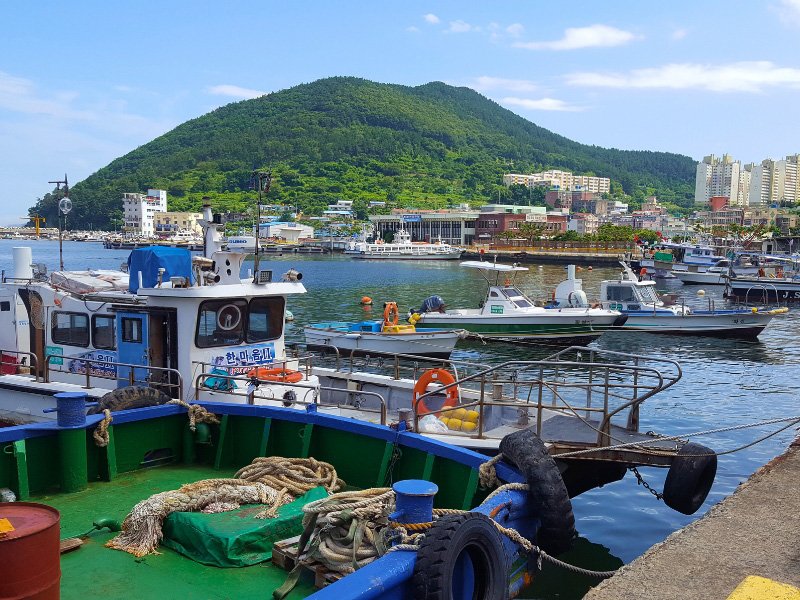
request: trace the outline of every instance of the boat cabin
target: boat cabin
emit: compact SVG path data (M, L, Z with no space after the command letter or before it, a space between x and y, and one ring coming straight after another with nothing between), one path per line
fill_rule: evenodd
M655 281L645 280L640 281L629 267L623 263L624 269L618 279L607 280L601 281L601 303L606 308L626 313L646 312L650 314L661 313L672 315L684 311L689 315L690 309L682 306L674 306L664 302L659 296L655 288Z

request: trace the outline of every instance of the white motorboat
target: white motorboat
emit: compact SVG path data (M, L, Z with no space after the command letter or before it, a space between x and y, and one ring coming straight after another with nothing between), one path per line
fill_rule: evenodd
M466 337L466 332L457 330L440 330L426 329L418 332L414 325L397 324L398 309L396 303L387 303L384 321L376 320L364 321L356 323L334 322L312 324L304 327L305 340L309 350L324 350L334 347L344 356L369 354L373 355L400 354L421 356L435 358L449 358L458 340Z
M424 242L412 242L410 233L402 229L395 234L394 240L390 243L369 243L365 241L351 242L344 252L357 259L392 259L415 260L454 260L459 258L464 251L445 242L428 243Z
M618 279L604 280L601 284L601 301L604 306L623 312L628 317L621 329L644 331L655 333L716 336L721 337L757 337L775 315L785 312L786 308L778 308L771 310L759 310L755 308L731 309L718 309L710 299L708 310L693 309L682 303L677 305L675 297L665 296L659 298L653 281L640 281L627 264L622 263L623 271Z
M468 261L460 264L464 267L478 269L488 284L485 298L477 308L444 310L440 301L438 307L427 302L423 307L415 324L419 328L460 328L483 337L506 339L524 339L530 341L575 343L595 339L615 325L621 325L626 319L621 313L598 306L592 307L585 303L585 295L580 289L580 280L572 279L569 285L576 298L582 294L585 304L580 306L576 304L554 308L539 307L513 283L513 278L519 273L527 271L525 267L477 261Z

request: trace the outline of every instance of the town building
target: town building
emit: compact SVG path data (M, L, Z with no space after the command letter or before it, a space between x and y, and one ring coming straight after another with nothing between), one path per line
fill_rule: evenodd
M182 212L155 212L153 215L155 235L164 236L170 236L180 231L187 231L191 233L202 234L202 226L197 222L203 218L202 213Z
M314 235L314 228L310 226L300 224L293 222L262 222L259 227L259 237L278 239L296 243L302 238L312 238Z
M567 230L576 231L578 235L592 235L596 234L599 227L600 221L599 217L592 214L571 214L567 224Z
M513 205L483 205L475 223L475 242L486 242L506 231L518 232L522 223L530 223L545 228L547 221L546 207L521 206Z
M742 182L740 177L741 163L732 159L730 155L725 154L719 159L712 154L705 157L697 166L696 175L695 204L708 204L710 198L723 196L729 199L728 205L747 205L747 200L745 190L739 188Z
M323 211L323 215L329 217L335 217L347 219L352 219L354 215L354 212L352 208L353 201L344 200L340 200L335 204L328 205L328 210Z
M383 237L385 233L390 232L395 233L401 229L407 230L415 241L435 241L440 240L455 245L471 245L475 237L475 223L481 212L463 208L459 210L444 209L434 210L394 209L387 215L370 215L369 219L373 225L376 237Z
M524 185L530 188L537 187L544 187L549 189L574 190L582 190L588 192L606 193L610 192L610 178L575 175L571 172L556 170L550 170L528 175L516 174L505 174L502 179L505 186L518 185Z
M167 194L166 190L148 189L147 194L135 193L123 193L123 231L149 238L155 236L154 215L158 212L167 212Z

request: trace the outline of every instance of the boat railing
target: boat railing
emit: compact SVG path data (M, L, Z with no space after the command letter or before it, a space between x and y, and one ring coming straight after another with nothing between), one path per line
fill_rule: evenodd
M482 370L489 368L489 364L454 359L434 358L408 354L373 351L367 352L355 349L344 355L346 362L346 372L354 373L361 367L393 368L395 381L402 378L403 372L407 372L413 379L417 379L421 370L425 371L433 367L429 365L440 365L444 368L454 371L456 378L458 368ZM315 354L318 360L323 361L327 359L327 352L335 356L336 371L342 371L342 355L341 350L331 345L314 344L318 346L324 346L324 349ZM303 344L297 343L293 346L298 349ZM427 366L420 366L422 362Z
M181 374L178 370L173 368L133 364L80 357L71 357L52 354L45 357L44 366L43 381L47 383L51 382L51 374L56 373L79 376L85 375L85 389L92 388L92 378L96 379L120 381L127 381L130 386L139 384L160 389L172 397L183 399L183 382ZM55 368L52 364L62 364L66 362L81 365L78 370ZM130 369L127 376L119 376L119 367ZM137 372L146 372L145 377L138 377ZM91 368L95 366L101 368Z
M29 374L33 375L35 381L38 381L39 366L37 357L34 353L26 351L0 349L0 373L4 374L17 374L25 371ZM29 358L29 363L24 362ZM15 360L9 360L15 357ZM21 355L22 359L18 359Z
M246 397L246 404L255 405L257 398L281 402L288 408L296 405L305 406L314 405L347 410L356 410L366 413L373 413L379 415L381 425L387 425L387 407L385 399L381 394L375 392L317 385L312 383L294 382L285 382L277 380L262 380L252 376L242 376L203 372L197 375L195 379L195 399L201 390L211 390L228 393L233 396ZM275 385L306 391L301 395L297 394L291 399L256 394L261 385ZM320 391L346 395L348 401L355 396L354 402L318 404ZM379 409L361 406L361 401L365 398L374 398L381 404ZM206 383L209 379L221 380L225 382L221 389L210 386ZM239 392L239 386L234 382L241 382L244 392Z
M440 395L453 386L460 390L464 383L477 382L480 388L477 396L457 405L436 410L437 414L445 416L455 410L472 408L478 411L477 434L479 438L483 436L483 426L490 407L511 407L519 409L519 426L527 426L531 408L536 411L536 433L546 441L557 442L561 440L547 440L543 435L544 411L559 413L576 417L597 434L596 442L598 446L609 446L614 440L611 430L612 419L627 411L625 430L639 432L639 407L645 400L675 384L683 374L676 361L580 347L570 347L543 360L535 361L509 361L457 380L452 383L419 395L413 403L415 428L419 432L421 415L419 409L420 403L435 395ZM653 362L664 368L659 369L644 362ZM602 352L607 358L602 362L597 358ZM576 355L567 361L569 353ZM589 357L584 361L584 353ZM454 431L454 435L464 435Z

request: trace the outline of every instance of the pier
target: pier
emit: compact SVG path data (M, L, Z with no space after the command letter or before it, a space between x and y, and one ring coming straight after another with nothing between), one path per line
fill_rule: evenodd
M796 509L800 493L800 437L783 453L758 470L731 495L715 506L703 517L649 549L645 554L620 569L616 575L600 584L585 596L585 600L662 600L684 598L711 600L768 598L787 600L800 598L800 538L800 512Z

